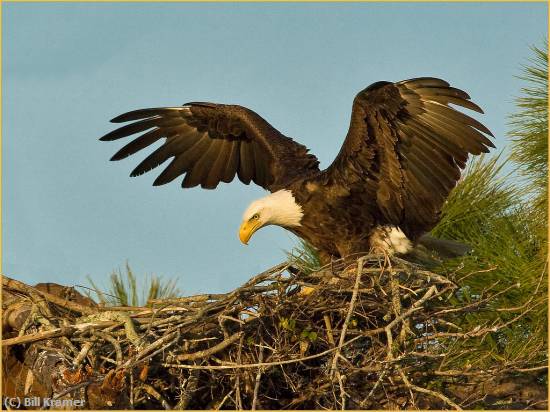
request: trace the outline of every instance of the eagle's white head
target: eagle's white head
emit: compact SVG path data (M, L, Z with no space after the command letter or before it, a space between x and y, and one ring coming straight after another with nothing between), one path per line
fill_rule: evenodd
M256 231L262 227L269 225L277 225L286 228L296 227L301 225L301 220L303 216L303 212L302 208L296 201L291 191L283 189L252 202L243 214L243 219L239 231L239 237L242 243L247 244L249 240Z

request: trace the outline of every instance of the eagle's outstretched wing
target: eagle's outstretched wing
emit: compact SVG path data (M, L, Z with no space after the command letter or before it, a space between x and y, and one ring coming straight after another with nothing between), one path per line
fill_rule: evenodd
M120 160L164 138L164 144L147 156L132 172L131 176L140 175L158 166L170 158L174 158L155 180L154 185L161 185L167 183L184 174L182 187L193 187L200 184L203 188L213 189L221 182L232 182L236 174L243 183L247 184L251 181L271 191L277 190L289 182L311 171L318 171L318 161L314 155L309 154L306 147L281 134L259 115L248 109L240 106L209 103L189 103L179 107L143 109L125 113L111 120L116 123L132 122L105 135L99 140L114 140L136 134L143 133L118 151L110 160Z
M484 134L492 136L491 132L476 120L452 108L449 103L483 113L464 91L452 87L445 81L434 78L417 78L396 83L384 82L375 83L360 92L354 99L350 127L343 146L332 164L321 175L327 184L338 184L378 208L381 220L398 225L410 233L414 234L430 230L437 221L444 201L460 177L461 170L465 165L469 154L480 154L495 146Z

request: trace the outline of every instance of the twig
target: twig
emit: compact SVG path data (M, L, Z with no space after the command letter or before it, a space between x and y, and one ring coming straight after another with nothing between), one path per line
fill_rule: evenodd
M18 337L20 337L24 335L26 330L34 321L39 311L38 307L36 304L32 304L31 308L28 315L23 323L20 328L18 333Z
M77 332L82 332L89 329L99 328L99 329L114 325L117 322L109 321L105 321L103 322L79 324L71 326L62 327L46 331L21 336L2 340L0 344L4 347L13 345L24 344L40 341L41 340L50 339L63 336L70 336Z
M279 361L263 363L244 364L224 365L193 365L181 364L163 363L162 366L185 369L195 369L199 370L203 369L208 370L240 369L263 367L265 368L273 366L296 363L318 358L324 356L337 350L337 347L329 349L317 354L299 358L297 359L291 359ZM365 336L359 335L343 344L342 348L364 337Z
M260 369L259 367L257 372L253 396L253 400L251 409L256 411L256 407L258 400L258 393L260 385L262 371L261 367ZM259 356L258 360L261 364L263 360L263 351L264 347L260 346L259 352Z
M97 379L93 379L91 380L85 381L70 387L60 392L55 394L52 398L53 399L58 399L70 393L87 386L97 381Z
M418 386L411 383L403 372L401 376L406 386L411 389L417 392L424 393L440 399L456 410L462 410L461 407L446 396L439 392L434 391L424 388Z
M233 389L227 393L219 404L219 405L216 406L215 410L220 410L222 406L223 406L225 402L231 395L234 391L234 389Z
M336 370L338 358L339 355L344 342L348 326L351 319L357 298L363 268L364 258L360 258L357 262L357 271L354 288L350 302L348 311L345 319L340 336L338 346L334 355L332 362L330 374L331 380Z
M152 386L145 383L143 383L139 386L150 395L154 397L157 401L159 401L166 411L167 410L172 410L173 408L161 394L153 387Z
M240 375L237 375L235 382L235 383L236 405L237 409L241 410L243 409L242 405L242 401L240 387ZM237 357L237 362L242 365L242 350L244 335L241 335L240 340Z
M119 343L115 338L108 334L100 331L93 331L92 334L110 343L114 347L116 355L116 363L117 365L121 365L122 361L122 351Z
M175 358L179 361L185 361L207 358L212 355L226 348L230 345L238 340L243 336L244 332L238 332L227 339L207 349L193 353L179 355Z
M194 393L197 389L199 381L198 378L198 371L190 371L190 374L185 386L182 390L180 395L180 399L175 409L180 410L185 410L188 406L192 399Z
M340 395L341 401L341 410L345 410L346 408L346 394L347 396L344 386L343 379L340 372L336 369L336 374L339 384Z
M323 317L324 319L325 324L327 331L326 329L327 338L330 344L334 346L335 344L330 318L326 313Z
M132 358L127 360L122 366L122 368L128 368L133 367L141 360L146 357L149 353L171 341L178 336L178 332L176 331L166 335L162 338L156 341L143 349Z
M86 357L91 348L93 347L94 343L92 342L85 342L80 351L73 361L73 366L74 368L78 368L82 362Z
M366 397L361 401L359 406L361 410L364 407L369 399L370 399L388 371L388 369L384 369L377 380L375 384L371 389Z

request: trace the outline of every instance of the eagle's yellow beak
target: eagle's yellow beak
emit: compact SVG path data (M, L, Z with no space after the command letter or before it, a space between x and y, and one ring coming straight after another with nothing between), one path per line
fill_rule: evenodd
M239 237L242 243L246 245L248 244L248 242L254 233L256 231L261 227L261 223L257 220L253 221L244 221L241 225L239 231Z

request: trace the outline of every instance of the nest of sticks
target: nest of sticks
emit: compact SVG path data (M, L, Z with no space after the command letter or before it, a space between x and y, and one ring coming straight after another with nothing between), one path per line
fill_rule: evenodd
M446 357L450 347L460 341L478 339L507 325L494 324L465 331L455 323L469 311L482 309L491 299L490 295L470 305L449 306L447 301L457 293L457 285L448 279L395 257L367 255L347 265L342 260L310 273L286 262L256 276L231 293L192 296L152 302L149 307L99 307L70 288L32 287L3 276L4 318L3 355L5 372L12 378L3 386L14 396L47 396L57 401L58 409L64 400L81 400L83 409L311 409L453 408L471 407L481 398L487 401L488 388L479 385L497 371L453 370ZM513 408L531 406L525 403L508 405ZM539 401L535 407L547 407Z

